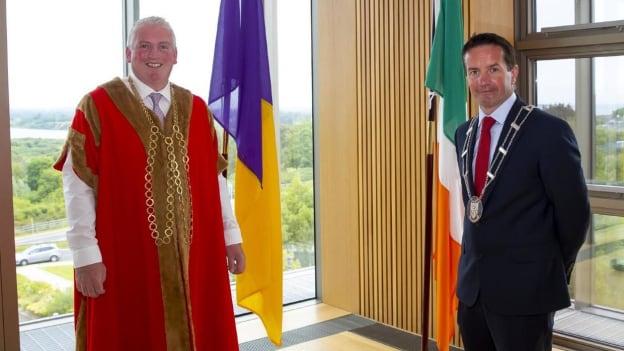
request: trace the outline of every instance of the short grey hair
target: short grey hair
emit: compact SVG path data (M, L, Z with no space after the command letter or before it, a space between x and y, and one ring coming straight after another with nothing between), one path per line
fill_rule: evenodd
M161 17L155 16L146 17L141 19L136 22L129 33L126 45L129 48L133 48L136 32L140 27L147 25L155 25L163 27L169 30L172 36L173 43L172 43L174 47L177 47L175 34L171 26L168 21Z

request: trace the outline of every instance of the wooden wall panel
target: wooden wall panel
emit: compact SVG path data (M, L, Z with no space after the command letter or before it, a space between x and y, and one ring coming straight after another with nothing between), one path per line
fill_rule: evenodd
M431 2L426 0L314 0L316 11L315 68L317 143L319 204L322 298L324 302L405 330L419 333L422 329L421 315L425 182L426 122L426 92L424 81L430 50ZM513 39L513 0L464 0L465 35L478 31L495 31ZM457 336L453 343L461 345Z
M424 176L426 96L423 84L429 50L430 22L430 3L407 0L391 0L371 1L357 0L356 31L358 40L356 61L357 73L358 169L359 211L358 236L360 240L360 313L377 321L412 331L420 330L420 291L417 287L422 279L422 248L424 221Z
M510 43L514 44L514 19L513 12L514 0L464 0L464 18L466 38L474 33L489 32L497 33L507 39ZM471 104L469 113L472 117L478 113L478 107L476 102L470 97Z
M359 295L357 289L359 285L359 246L357 226L358 216L357 155L357 111L356 94L357 78L356 73L355 0L315 1L315 39L314 48L315 70L315 137L318 196L317 212L321 275L320 279L321 287L320 294L325 303L353 312L359 313Z

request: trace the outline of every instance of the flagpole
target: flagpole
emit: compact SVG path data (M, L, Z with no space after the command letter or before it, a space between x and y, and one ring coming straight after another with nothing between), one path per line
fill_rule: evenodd
M434 157L433 153L434 147L434 128L436 120L436 99L435 95L431 99L428 114L427 146L426 165L426 202L424 250L424 270L422 308L422 327L421 350L428 350L429 335L430 301L431 273L431 262L433 234L433 177ZM431 9L431 19L432 23L431 36L431 43L433 43L435 28L435 0L432 0Z
M228 151L229 135L226 129L224 127L223 132L223 133L222 153L221 153L225 160L228 161ZM223 177L227 179L227 171L228 167L225 167L225 168L222 172Z
M436 117L436 98L434 94L431 101L431 104L428 115L428 127L427 138L428 142L426 160L426 209L424 251L424 277L423 288L422 311L422 324L423 322L421 345L421 350L428 350L429 332L429 317L431 274L431 262L433 234L433 177L434 157L433 152L434 146L434 128Z

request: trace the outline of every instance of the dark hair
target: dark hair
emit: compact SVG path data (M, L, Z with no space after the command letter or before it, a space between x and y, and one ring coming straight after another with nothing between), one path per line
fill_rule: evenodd
M462 52L462 57L465 57L466 53L471 49L479 46L488 45L494 45L500 47L503 51L504 60L507 66L507 69L510 70L517 64L516 61L515 51L512 45L504 38L494 33L481 33L477 34L473 34L468 41L464 44Z

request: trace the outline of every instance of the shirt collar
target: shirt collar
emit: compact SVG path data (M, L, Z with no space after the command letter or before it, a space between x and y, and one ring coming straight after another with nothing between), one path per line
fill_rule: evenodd
M160 93L167 101L171 101L170 86L170 82L167 82L166 86L162 90L156 91L144 83L138 78L134 74L130 69L129 75L133 82L140 96L143 100L147 99L150 94L154 92Z
M479 111L479 126L485 116L490 116L495 119L497 123L504 124L505 121L513 105L517 98L515 92L512 92L512 94L494 111L489 115L484 113L480 106Z

